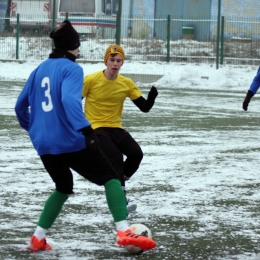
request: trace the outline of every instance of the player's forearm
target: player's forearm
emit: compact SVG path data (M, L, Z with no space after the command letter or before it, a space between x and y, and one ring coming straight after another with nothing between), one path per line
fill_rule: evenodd
M153 106L154 105L154 101L148 100L147 100L141 96L142 97L136 98L138 99L133 100L133 102L140 110L141 111L145 113L149 112L150 110Z

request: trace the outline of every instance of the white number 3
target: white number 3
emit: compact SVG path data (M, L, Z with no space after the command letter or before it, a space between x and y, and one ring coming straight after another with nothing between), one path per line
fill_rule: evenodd
M52 110L53 109L53 105L50 93L50 81L48 77L47 77L43 78L43 79L41 83L41 87L44 88L46 88L47 87L46 91L45 89L45 97L49 100L46 102L47 101L42 102L42 107L45 112L48 112Z

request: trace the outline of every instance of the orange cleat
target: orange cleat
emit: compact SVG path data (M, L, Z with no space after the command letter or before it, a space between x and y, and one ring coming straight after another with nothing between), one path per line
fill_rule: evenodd
M140 248L144 251L152 249L156 247L156 242L151 239L147 238L147 237L135 234L130 230L125 230L127 231L117 231L117 241L118 245L123 246L127 246L131 245L136 246Z
M51 250L52 248L52 246L46 242L46 238L44 238L40 240L35 236L32 236L29 243L27 247L27 251L28 250L35 252L42 250L43 251L47 250Z

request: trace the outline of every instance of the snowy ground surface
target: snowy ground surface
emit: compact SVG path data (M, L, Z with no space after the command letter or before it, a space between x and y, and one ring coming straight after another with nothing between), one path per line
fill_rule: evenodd
M12 73L3 72L1 63L0 76L1 80L17 80L12 82L0 81L0 137L1 141L0 160L0 259L70 260L85 259L168 259L228 259L260 259L260 190L259 164L260 160L260 137L259 133L260 117L260 101L256 94L250 104L248 112L244 112L241 107L246 92L256 72L257 67L225 67L218 70L201 66L151 63L146 68L146 73L155 73L158 66L163 66L164 76L154 84L158 87L159 95L151 112L143 115L129 100L125 104L123 124L139 142L144 152L144 158L138 171L127 184L129 198L138 205L137 212L129 217L129 223L143 223L150 227L154 238L158 244L157 248L140 256L129 256L127 252L116 246L113 233L114 227L106 205L102 187L98 187L75 175L75 195L68 200L62 213L48 233L48 242L54 246L52 251L33 254L25 250L25 246L34 229L44 202L54 186L36 154L26 133L18 126L13 109L16 99L23 85L22 81L36 65L32 63L26 67L19 64L5 63L5 67L10 66ZM140 71L145 68L141 63L131 63L132 73L137 67ZM151 86L139 84L145 97Z

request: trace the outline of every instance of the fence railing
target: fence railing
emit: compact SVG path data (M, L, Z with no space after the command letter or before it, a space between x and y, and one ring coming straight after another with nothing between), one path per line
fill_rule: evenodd
M221 44L217 45L217 18L213 18L209 20L187 20L164 17L158 19L135 17L130 18L123 15L121 22L121 44L124 48L126 52L126 58L129 60L198 63L215 64L218 58L216 48L220 47L220 63L224 64L243 64L258 65L260 56L260 20L245 19L230 19L222 17L220 37ZM44 27L42 24L42 18L35 16L27 20L17 13L16 19L8 20L2 17L8 25L3 27L3 29L0 33L0 60L44 60L52 50L52 43L48 36L51 29L52 21L44 22ZM75 28L80 32L81 36L80 59L95 61L103 60L104 51L108 45L115 42L116 25L109 20L98 17L88 18L88 21L83 17L68 16L68 19L75 24ZM181 26L185 23L189 22L190 26ZM62 21L57 20L56 24Z

